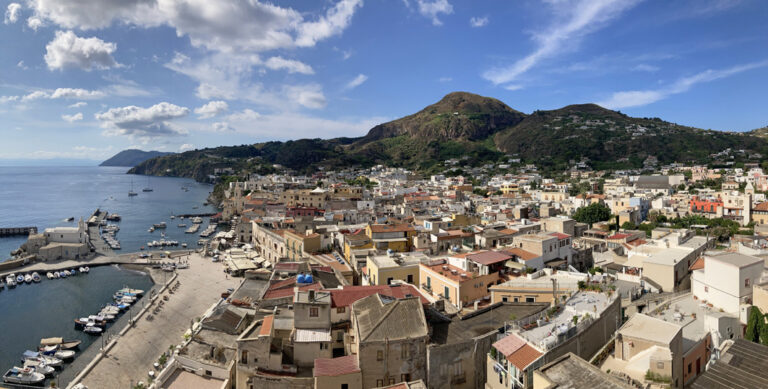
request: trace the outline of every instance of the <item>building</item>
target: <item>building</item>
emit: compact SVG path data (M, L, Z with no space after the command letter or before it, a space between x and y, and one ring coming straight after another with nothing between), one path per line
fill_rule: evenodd
M308 254L318 253L322 249L321 244L321 235L316 233L301 234L293 230L286 230L283 234L286 250L287 258L292 261L296 261L302 259Z
M544 364L542 358L544 352L529 344L516 334L511 334L494 343L487 357L487 379L485 387L489 389L508 389L533 388L533 371Z
M404 253L393 253L386 255L377 255L368 257L366 264L366 270L363 277L364 283L372 285L391 285L393 281L398 280L415 285L419 284L420 276L419 265L424 256L409 255Z
M48 228L41 234L31 234L22 247L28 254L36 254L38 259L44 261L52 260L75 259L82 259L87 258L90 254L90 241L86 225L82 218L78 222L78 227L60 227Z
M420 299L416 297L401 299L394 299L377 293L359 300L352 304L352 320L351 339L349 345L349 353L358 355L358 365L362 372L363 388L373 388L426 378L426 349L429 337L429 331Z
M398 252L403 252L410 251L412 246L412 239L416 234L416 229L409 224L399 224L395 225L385 224L373 224L366 227L366 234L373 244L374 248L385 251L390 250Z
M614 358L618 362L612 370L619 370L642 381L647 374L652 374L662 380L667 380L676 388L682 387L683 371L682 357L683 353L683 335L681 326L664 320L638 313L629 319L620 329L615 340Z
M755 388L768 388L768 346L743 340L736 340L732 343L724 347L719 359L713 362L703 374L691 384L691 389L709 389L713 388L728 389Z
M765 266L763 259L738 253L723 252L704 256L697 261L703 261L703 268L692 271L692 292L698 299L726 312L741 317L742 323L746 324L749 306L753 304L753 286L759 283Z
M490 288L492 303L505 302L545 302L557 304L566 299L579 290L579 281L586 281L589 279L588 274L582 273L572 273L559 271L555 273L550 269L544 269L544 270L518 277L494 286Z
M499 278L498 273L482 274L476 271L467 270L450 263L448 259L437 259L420 264L420 288L423 293L436 298L447 300L456 307L460 308L479 300L490 294L488 288L498 282Z
M572 353L568 353L541 367L533 373L533 389L578 388L603 389L632 389L634 387L623 382L613 376L602 371L583 359Z
M336 358L323 358L315 359L313 371L314 383L314 389L363 389L361 371L357 363L357 357L353 355Z

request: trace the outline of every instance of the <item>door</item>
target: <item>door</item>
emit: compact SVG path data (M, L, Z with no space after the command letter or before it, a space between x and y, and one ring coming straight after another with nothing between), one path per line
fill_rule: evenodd
M700 372L701 366L701 358L697 358L696 363L696 375L698 376Z

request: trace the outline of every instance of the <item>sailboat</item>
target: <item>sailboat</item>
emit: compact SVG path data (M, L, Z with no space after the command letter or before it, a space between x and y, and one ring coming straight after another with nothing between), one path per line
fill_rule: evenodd
M152 192L153 190L149 185L149 175L147 178L147 187L143 188L142 192Z
M128 196L131 197L139 195L137 193L133 191L133 180L131 180L131 188L129 192L128 191Z

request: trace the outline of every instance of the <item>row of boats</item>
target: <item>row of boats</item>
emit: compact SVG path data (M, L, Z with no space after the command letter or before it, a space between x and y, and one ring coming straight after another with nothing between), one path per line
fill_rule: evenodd
M0 291L6 286L10 288L26 283L28 284L41 282L42 278L38 272L31 272L33 273L19 274L12 273L5 277L5 282L0 278ZM83 267L68 269L52 272L47 272L46 275L49 280L51 279L66 278L71 276L75 276L80 273L87 274L90 270L89 266L83 266Z
M113 302L106 305L96 314L74 319L76 328L88 334L95 335L99 335L105 330L107 323L112 322L123 312L139 299L144 292L143 290L129 288L125 287L117 291L113 296Z
M102 227L102 238L112 250L117 250L121 249L120 242L116 239L116 234L120 229L118 225L114 224L108 224Z
M28 350L23 353L21 359L21 366L15 366L8 370L3 376L3 381L7 383L23 385L42 385L47 377L53 376L56 368L62 367L63 363L71 361L74 357L77 349L82 342L78 340L66 341L61 338L47 338L42 339L37 351Z
M46 277L50 280L54 279L65 278L72 276L75 276L79 274L85 274L89 273L90 269L88 266L82 266L77 269L73 268L71 269L67 269L59 271L49 272L46 273Z

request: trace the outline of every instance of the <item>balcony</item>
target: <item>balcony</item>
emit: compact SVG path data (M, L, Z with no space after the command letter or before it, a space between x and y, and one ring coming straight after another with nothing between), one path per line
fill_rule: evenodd
M457 375L453 375L451 379L451 384L456 385L462 384L466 383L466 374L467 373L463 372L462 373Z

